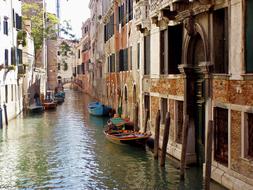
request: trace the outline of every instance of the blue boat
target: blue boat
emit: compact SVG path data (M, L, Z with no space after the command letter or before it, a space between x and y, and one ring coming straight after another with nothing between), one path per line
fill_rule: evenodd
M99 102L91 102L90 104L89 102L88 109L88 110L91 115L100 116L108 116L110 111L111 111L111 107L106 106L103 104Z

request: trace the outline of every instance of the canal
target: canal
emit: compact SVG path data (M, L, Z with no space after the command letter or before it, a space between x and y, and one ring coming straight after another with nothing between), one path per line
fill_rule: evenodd
M0 129L0 189L104 189L169 189L173 190L178 189L191 189L195 190L202 189L202 174L200 168L191 168L187 170L186 178L185 182L180 182L178 166L178 162L171 159L166 159L166 168L160 168L159 164L153 159L152 154L147 148L139 148L117 145L106 140L103 134L103 127L107 120L90 116L87 112L86 105L90 101L88 97L78 92L67 90L65 103L57 107L57 110L48 112L38 115L20 116L16 119L10 122L8 128ZM212 184L212 189L223 189L216 184Z

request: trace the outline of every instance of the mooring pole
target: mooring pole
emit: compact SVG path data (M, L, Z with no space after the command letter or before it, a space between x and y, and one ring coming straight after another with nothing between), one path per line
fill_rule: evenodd
M204 189L206 190L210 190L211 172L212 158L212 143L213 137L212 137L214 125L213 121L210 120L208 124L207 140L206 151L206 155L205 172L205 187Z
M4 107L5 121L6 126L8 126L8 120L7 111L7 107L5 103L3 106Z
M148 116L149 112L147 108L145 111L145 115L144 126L144 133L148 132L147 131L147 124L149 116L149 114Z
M160 110L157 111L157 112L155 124L155 135L154 150L154 158L157 159L158 159L159 146L159 142L160 128L160 118L161 120Z
M187 144L188 136L189 119L189 116L187 115L185 115L184 119L183 128L183 132L182 149L181 155L180 168L180 178L183 179L184 179L186 159Z
M165 164L166 152L169 138L170 124L170 113L168 112L166 113L165 126L163 138L162 150L161 155L161 159L160 166L163 166L161 167L165 166Z

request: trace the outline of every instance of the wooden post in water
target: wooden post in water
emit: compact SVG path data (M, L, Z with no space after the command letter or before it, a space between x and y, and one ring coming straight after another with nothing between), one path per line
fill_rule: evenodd
M134 119L134 129L135 131L139 131L138 120L138 106L137 102L134 106L134 113L133 111L134 115L133 117Z
M205 172L205 188L203 189L208 190L210 190L211 172L212 156L212 145L213 135L212 137L214 125L213 121L210 120L208 124L207 139L206 151L206 155Z
M145 111L145 115L144 126L144 133L148 132L147 131L147 124L149 116L149 114L148 116L149 112L147 108Z
M158 159L159 146L159 142L160 128L160 118L161 120L160 110L157 111L157 112L155 124L155 135L154 150L154 158L157 159Z
M187 146L188 136L189 120L189 116L187 115L184 116L183 128L183 132L182 147L181 157L180 166L180 178L183 179L184 179L185 170L186 156Z
M168 112L166 113L165 126L163 138L163 142L161 155L161 159L160 166L165 166L165 164L166 152L169 138L170 124L170 113Z

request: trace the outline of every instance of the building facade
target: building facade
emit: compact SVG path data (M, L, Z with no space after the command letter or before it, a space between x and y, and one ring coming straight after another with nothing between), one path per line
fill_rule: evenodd
M18 72L18 68L23 65L22 58L22 45L18 43L18 39L17 41L18 34L22 29L21 4L20 0L11 0L7 1L0 1L0 49L1 53L0 60L0 100L1 108L4 104L6 106L8 119L12 119L13 118L22 111L23 106L22 89L22 84L23 80L19 77Z
M112 106L122 117L136 120L136 114L139 126L142 131L147 128L154 136L156 114L160 109L161 117L160 148L161 145L166 113L169 112L171 118L169 143L167 153L180 161L181 157L183 124L185 116L189 116L188 129L189 127L186 158L187 164L196 164L202 167L205 163L205 156L207 148L206 138L209 120L214 121L214 128L212 150L212 179L230 189L253 189L253 166L252 162L253 130L252 74L253 70L252 44L253 28L250 23L253 17L253 3L245 0L230 1L226 0L203 1L147 0L125 0L117 1L103 0L102 5L102 21L104 25L104 41L101 45L104 50L104 64L102 68L102 75L105 79L104 84L103 97L95 96L106 104ZM96 7L95 2L91 1L89 8ZM93 50L93 41L91 36L91 53ZM91 14L91 26L95 16ZM98 68L94 67L92 72L97 72ZM144 120L146 114L148 119L145 124ZM97 89L93 86L93 92ZM91 34L96 34L96 30Z
M163 132L166 112L170 112L171 122L169 144L167 152L177 159L181 159L183 122L185 114L189 116L189 128L187 152L187 163L196 163L201 167L205 162L205 152L207 148L206 142L208 122L213 119L214 124L212 167L212 178L219 183L230 189L252 189L253 182L252 169L252 153L251 149L252 139L252 110L253 106L252 97L248 95L252 93L251 84L252 86L252 58L250 52L252 44L250 40L252 33L252 27L249 23L252 18L252 2L240 0L232 1L185 1L157 0L149 1L141 0L136 2L135 13L143 12L141 22L136 21L136 26L142 35L142 57L141 91L143 110L149 110L149 127L154 135L155 118L158 110L161 110L161 135ZM143 17L146 12L147 18ZM149 28L148 22L152 23Z

